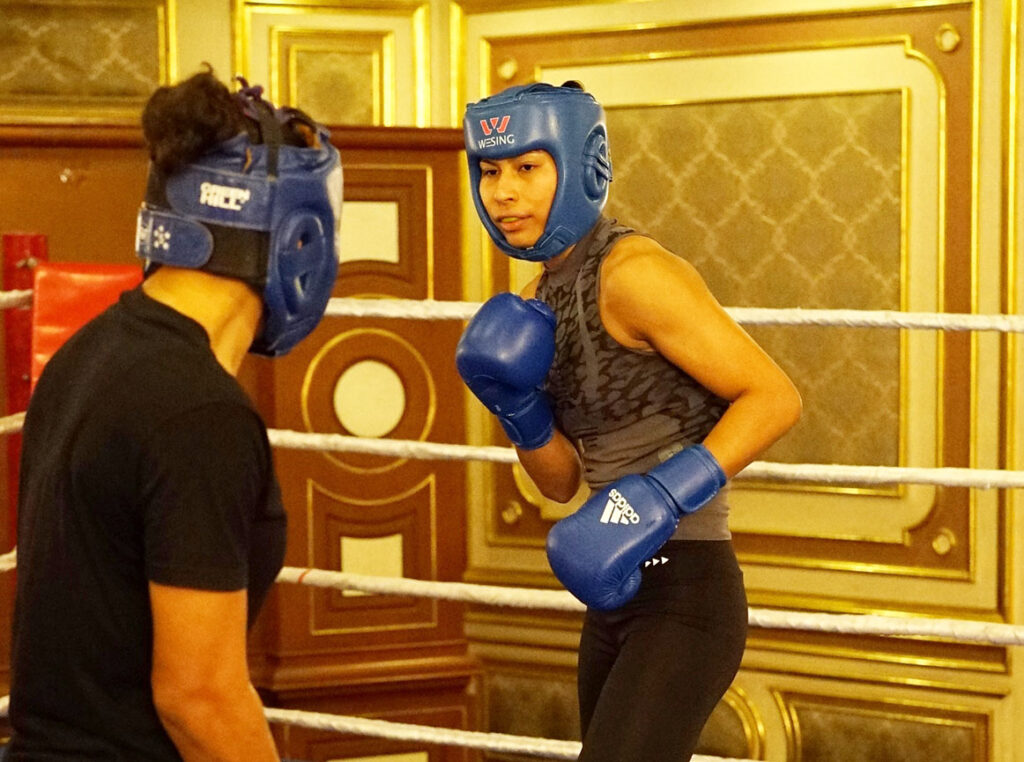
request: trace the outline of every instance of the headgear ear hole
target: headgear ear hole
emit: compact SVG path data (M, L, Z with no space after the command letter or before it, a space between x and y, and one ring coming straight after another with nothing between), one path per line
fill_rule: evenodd
M587 139L583 153L583 179L584 189L588 197L594 200L600 200L606 192L611 176L611 170L606 136L600 130L595 130Z

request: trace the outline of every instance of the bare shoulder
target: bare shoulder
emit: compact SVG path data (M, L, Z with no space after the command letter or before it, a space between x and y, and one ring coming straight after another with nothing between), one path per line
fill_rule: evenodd
M674 289L704 289L703 281L695 268L686 260L670 251L653 239L642 235L630 235L622 238L616 242L602 264L601 273L601 290L608 296L636 294L648 296Z

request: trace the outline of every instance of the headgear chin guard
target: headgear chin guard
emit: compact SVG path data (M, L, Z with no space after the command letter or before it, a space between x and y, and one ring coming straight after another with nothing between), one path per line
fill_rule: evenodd
M607 200L608 184L612 178L604 111L592 95L576 87L536 83L523 86L515 86L467 106L463 125L473 200L481 220L496 245L511 257L531 261L545 261L557 255L581 239L596 223ZM558 175L556 189L544 232L533 246L525 249L511 246L486 211L479 190L481 174L480 161L510 158L533 150L544 150L553 157Z
M137 216L136 251L149 271L155 264L196 269L245 281L263 297L262 326L249 351L268 356L282 356L316 328L324 313L338 273L342 195L342 170L338 152L330 143L328 131L294 110L276 108L260 99L260 88L246 86L240 95L243 112L257 123L251 132L263 138L259 143L244 132L222 143L196 161L169 175L150 165L146 198ZM312 147L282 144L283 127L293 120L301 121L316 138Z

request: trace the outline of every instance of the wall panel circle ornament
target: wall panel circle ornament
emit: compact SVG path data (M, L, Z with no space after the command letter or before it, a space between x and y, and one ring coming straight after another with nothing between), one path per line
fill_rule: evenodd
M424 441L432 427L436 405L436 386L425 358L408 340L390 330L363 328L340 333L324 344L311 361L303 378L301 405L303 424L308 432ZM348 471L366 474L380 474L397 468L408 462L406 458L387 458L375 455L324 451L322 455L331 463Z
M961 41L961 36L955 25L948 23L943 23L938 29L935 39L937 47L942 51L946 53L951 53L955 51L959 48Z
M497 69L499 76L503 81L508 82L515 78L519 71L519 65L515 58L510 57L505 59L498 65Z
M335 384L333 397L335 414L342 427L357 436L372 438L384 437L398 425L405 413L406 399L402 380L390 365L374 360L364 360L351 365L340 375Z
M932 548L935 553L940 556L948 555L957 545L957 540L956 535L951 529L944 527L936 534L932 541Z

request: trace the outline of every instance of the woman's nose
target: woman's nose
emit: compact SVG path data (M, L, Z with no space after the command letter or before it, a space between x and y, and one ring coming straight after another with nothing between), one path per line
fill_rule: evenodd
M518 196L518 185L514 177L510 173L502 172L498 174L495 186L494 195L497 200L515 200Z

